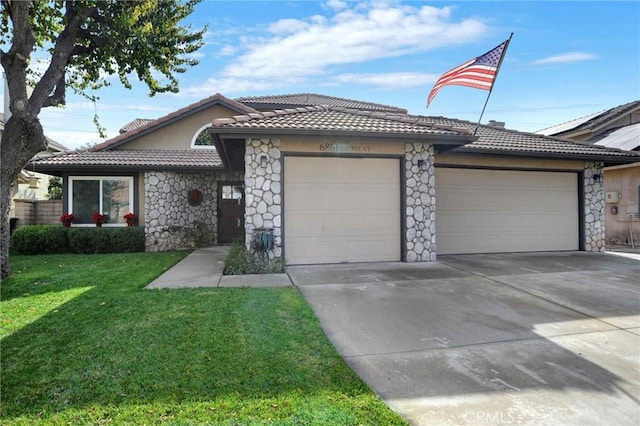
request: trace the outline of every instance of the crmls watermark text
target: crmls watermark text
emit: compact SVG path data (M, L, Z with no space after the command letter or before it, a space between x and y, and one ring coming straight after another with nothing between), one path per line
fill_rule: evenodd
M505 412L475 411L470 411L464 414L465 421L478 424L491 424L495 425L504 424L506 425L511 424L519 424L523 420L521 416L511 410Z
M367 145L348 144L336 143L321 143L318 149L322 152L362 152L366 153L371 151L371 147Z

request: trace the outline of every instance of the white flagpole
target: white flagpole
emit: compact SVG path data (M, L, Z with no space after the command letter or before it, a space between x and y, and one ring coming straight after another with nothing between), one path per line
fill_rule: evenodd
M487 105L497 78L504 58L506 54L508 48L513 35L513 31L507 41L496 69L496 74L486 99L479 119L476 127L473 134L475 137L478 127L479 127Z

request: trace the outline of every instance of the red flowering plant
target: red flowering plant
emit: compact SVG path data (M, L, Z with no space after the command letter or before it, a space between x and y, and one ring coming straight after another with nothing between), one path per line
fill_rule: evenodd
M92 221L99 227L107 220L107 216L96 212L92 214Z
M70 227L71 224L75 219L74 215L70 213L66 214L64 214L60 216L60 220L65 227Z
M123 216L129 226L133 226L134 223L137 217L137 215L132 212L129 212Z

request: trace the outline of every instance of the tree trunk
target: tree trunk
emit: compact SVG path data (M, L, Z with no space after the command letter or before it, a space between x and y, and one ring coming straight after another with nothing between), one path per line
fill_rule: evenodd
M0 237L0 278L4 281L8 276L10 271L9 252L10 230L10 219L9 215L11 202L12 190L22 169L35 154L46 149L46 141L41 124L37 118L27 112L17 118L13 116L6 122L0 143L0 206L1 210Z

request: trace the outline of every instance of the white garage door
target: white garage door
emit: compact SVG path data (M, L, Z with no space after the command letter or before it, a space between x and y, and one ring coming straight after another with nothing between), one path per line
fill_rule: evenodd
M446 254L577 250L579 241L577 173L486 170L478 170L447 168L436 168L436 232L437 254Z
M284 168L284 217L285 257L288 264L308 264L377 261L400 261L400 176L398 159L299 157L285 157Z

